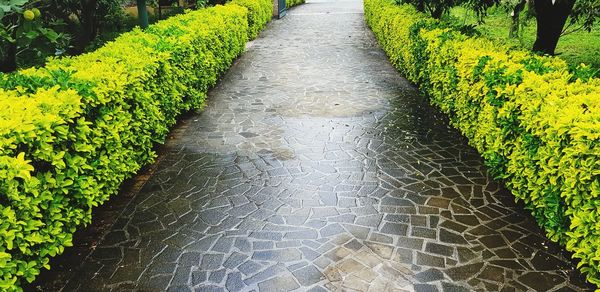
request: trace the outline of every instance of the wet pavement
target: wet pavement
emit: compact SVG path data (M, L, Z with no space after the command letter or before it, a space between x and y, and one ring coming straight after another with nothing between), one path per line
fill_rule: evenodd
M64 287L64 291L193 291L437 291L566 291L590 289L561 249L550 243L521 206L514 204L512 195L488 177L479 155L463 139L390 64L365 25L360 1L312 1L291 10L285 18L271 23L210 94L208 105L202 112L185 118L166 144L164 156L140 192L131 201L92 252L74 271Z

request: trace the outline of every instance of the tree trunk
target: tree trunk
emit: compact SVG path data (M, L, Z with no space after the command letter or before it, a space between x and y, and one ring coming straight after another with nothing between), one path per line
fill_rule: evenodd
M94 40L98 34L98 21L96 11L98 8L98 0L81 0L81 8L82 6L81 16L80 20L81 30L79 34L77 46L76 50L80 53L84 51L86 46L88 46L90 42Z
M512 23L511 21L511 26L509 32L509 38L514 38L518 37L519 33L520 25L520 14L521 12L524 8L527 2L527 0L521 0L514 8L511 17Z
M424 0L418 0L418 3L416 7L418 11L423 12L425 12L425 5Z
M444 10L441 6L437 7L434 7L430 9L431 13L431 16L436 19L440 19L442 17Z
M17 68L16 56L17 52L17 48L16 44L9 43L7 46L6 54L4 55L2 60L0 60L0 72L8 73L9 72L15 71Z
M531 50L554 56L557 44L567 19L571 13L575 2L575 0L555 0L554 5L551 0L534 0L534 6L536 14L537 30L536 40Z
M17 68L17 54L18 48L16 43L17 35L17 29L13 29L11 33L11 37L15 40L15 43L6 42L6 50L0 59L0 71L5 73L15 71ZM19 21L13 14L3 19L9 25L18 25Z

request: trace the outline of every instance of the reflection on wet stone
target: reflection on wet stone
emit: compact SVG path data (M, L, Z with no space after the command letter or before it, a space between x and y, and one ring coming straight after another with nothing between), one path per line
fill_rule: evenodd
M328 0L312 2L292 9L284 19L273 21L210 93L207 108L183 120L166 145L166 154L149 180L65 287L65 291L119 291L128 290L161 291L291 291L462 291L585 290L589 288L562 251L543 237L532 218L514 200L511 194L489 178L478 155L436 110L391 66L364 23L360 0Z

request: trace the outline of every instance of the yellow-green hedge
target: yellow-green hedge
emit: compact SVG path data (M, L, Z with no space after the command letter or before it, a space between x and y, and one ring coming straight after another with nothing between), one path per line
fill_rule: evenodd
M305 3L305 0L286 0L286 7L289 8Z
M161 21L144 31L137 29L123 35L95 52L72 58L52 60L45 67L25 70L11 74L0 75L0 290L19 290L23 280L32 281L43 267L48 268L49 258L63 252L64 247L71 246L72 235L79 226L90 222L92 207L100 205L117 192L122 182L155 158L154 145L163 142L170 128L180 113L203 106L208 88L215 84L218 78L244 50L248 37L254 37L270 18L272 5L268 0L234 0L234 3L190 12Z
M431 102L448 115L452 124L462 132L485 159L491 174L503 180L518 200L522 200L538 222L546 231L549 238L562 244L580 260L579 267L591 283L600 284L600 122L600 80L592 78L585 65L570 73L565 62L558 58L538 56L526 51L516 50L477 36L470 36L460 28L436 21L418 12L410 5L395 5L391 0L365 0L365 18L392 63L429 96Z
M232 0L230 3L239 5L245 7L249 10L247 17L249 26L248 33L248 37L251 39L257 38L258 34L266 25L272 18L273 8L273 4L272 0Z

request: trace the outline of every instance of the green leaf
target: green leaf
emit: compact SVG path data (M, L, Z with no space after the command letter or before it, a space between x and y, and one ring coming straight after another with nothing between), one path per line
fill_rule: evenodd
M36 38L40 35L37 31L33 30L29 31L25 33L25 37L31 40L35 39Z
M22 6L26 4L29 0L10 0L10 5L15 6Z

